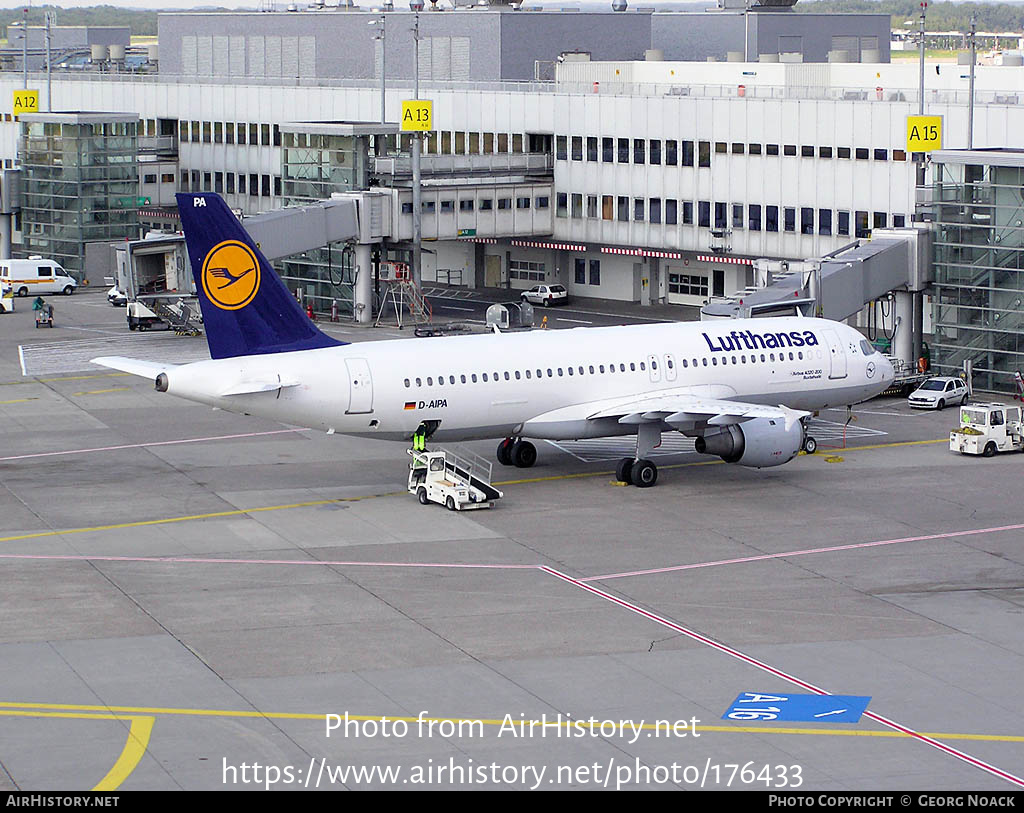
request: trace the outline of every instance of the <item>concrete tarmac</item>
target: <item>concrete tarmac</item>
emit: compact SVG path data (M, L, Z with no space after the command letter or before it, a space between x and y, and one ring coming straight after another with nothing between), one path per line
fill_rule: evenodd
M52 344L32 357L58 362L88 337L130 356L132 333L96 291L55 298L57 328L37 331L26 299L0 325L0 790L435 788L605 788L1006 791L1020 789L1024 767L1024 715L1018 702L1024 663L1024 489L1020 456L966 459L946 449L955 410L921 414L894 397L859 406L849 426L843 409L818 416L819 453L762 471L730 466L676 444L658 459L660 482L648 491L614 484L615 444L538 444L539 462L532 470L494 468L505 496L492 510L453 514L405 493L407 459L404 445L327 435L212 410L154 392L150 381L101 369L22 376L18 348ZM786 697L824 693L871 698L858 722L830 722L848 702L824 697L816 707ZM348 340L388 338L399 333L342 327ZM493 460L495 442L464 446ZM196 340L181 338L181 354L197 352Z

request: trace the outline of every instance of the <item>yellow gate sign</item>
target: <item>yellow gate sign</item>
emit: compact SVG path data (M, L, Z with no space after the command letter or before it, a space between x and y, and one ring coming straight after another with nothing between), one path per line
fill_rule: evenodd
M15 90L13 93L13 114L17 115L25 113L35 113L39 112L39 90Z
M941 149L942 145L942 116L926 116L912 115L907 117L907 151L921 153Z
M433 130L432 100L410 100L402 102L401 131L419 131L424 132Z

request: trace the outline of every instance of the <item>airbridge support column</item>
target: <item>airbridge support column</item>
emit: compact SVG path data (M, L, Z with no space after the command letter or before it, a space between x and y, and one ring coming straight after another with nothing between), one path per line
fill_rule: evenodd
M354 321L363 324L370 324L373 320L372 304L373 294L373 275L371 245L367 244L358 244L355 248L356 278L353 293L353 311Z
M916 368L916 360L914 356L914 345L913 341L914 333L914 294L906 291L895 291L894 296L894 324L898 325L893 340L892 355L900 359L912 367Z

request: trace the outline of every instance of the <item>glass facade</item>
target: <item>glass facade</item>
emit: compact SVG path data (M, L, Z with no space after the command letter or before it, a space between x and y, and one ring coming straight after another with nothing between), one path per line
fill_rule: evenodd
M301 205L330 198L333 192L359 191L368 188L369 172L368 137L299 132L282 132L282 192L286 205Z
M138 236L138 189L137 123L118 115L118 120L100 121L101 115L54 114L47 122L39 114L23 118L20 156L22 171L22 255L38 255L55 260L81 280L84 265L85 243L97 241L115 241Z
M374 156L371 146L373 139L366 135L345 135L327 132L310 132L307 126L301 131L288 131L285 126L282 130L282 193L284 206L301 206L328 199L335 193L369 189L371 160ZM292 290L302 289L304 305L311 303L315 312L329 313L335 300L342 316L352 316L354 273L354 251L346 245L333 244L280 260L278 269L281 277ZM376 137L389 154L394 151L396 138L392 136Z
M935 275L933 365L941 375L959 374L966 359L973 363L973 384L976 390L1014 392L1014 371L1024 369L1024 200L1022 194L1024 167L965 163L933 163L933 194L931 210L934 233L934 269ZM975 160L979 153L969 153Z

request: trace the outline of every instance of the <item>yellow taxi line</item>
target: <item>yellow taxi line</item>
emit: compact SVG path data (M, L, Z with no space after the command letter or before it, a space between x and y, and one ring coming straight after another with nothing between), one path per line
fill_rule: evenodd
M117 790L136 768L144 755L148 746L156 717L108 713L84 712L51 712L8 710L0 710L0 716L45 718L121 720L131 723L125 744L118 758L105 776L91 789L97 792L101 791L108 792Z
M0 715L13 713L1 709L18 709L21 716L51 716L47 711L33 712L32 709L52 710L72 710L80 713L93 711L108 715L121 714L142 716L183 716L246 719L262 719L307 720L325 722L327 715L323 713L271 712L252 710L209 709L164 707L132 707L0 702ZM874 737L904 739L914 739L913 735L898 731L843 728L804 728L761 726L712 725L698 724L697 729L700 733L742 733L820 736ZM1017 735L935 732L919 732L918 736L925 736L936 739L1024 743L1024 736ZM491 727L507 726L507 718L491 719L424 716L421 721L428 723L480 724ZM388 720L394 722L419 723L420 717L393 715L356 715L348 713L347 719L360 722ZM637 730L658 731L657 723L644 723L641 727L638 720ZM577 717L576 721L561 723L565 726L574 725L583 718ZM630 722L624 722L618 728L630 728ZM513 719L517 727L521 720Z

